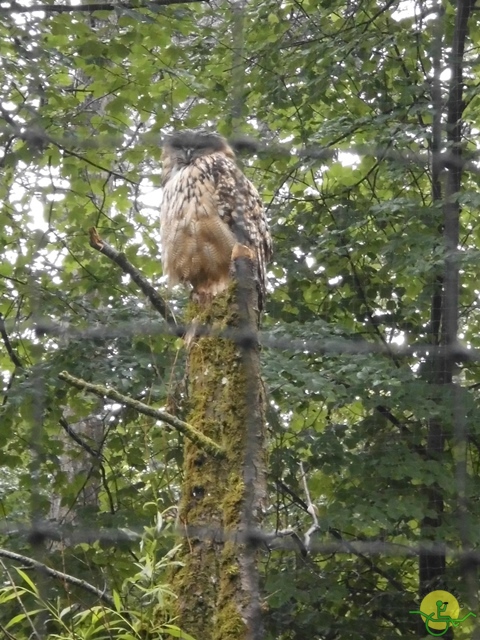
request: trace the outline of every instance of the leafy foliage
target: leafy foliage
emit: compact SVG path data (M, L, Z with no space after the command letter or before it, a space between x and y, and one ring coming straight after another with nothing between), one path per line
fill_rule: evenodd
M176 625L165 623L161 625L155 623L160 610L163 618L168 618L168 605L173 595L167 586L159 581L167 569L176 563L170 558L176 553L176 547L158 560L157 531L153 528L146 531L141 544L141 555L135 564L140 570L125 581L120 591L113 591L110 603L93 604L87 608L79 607L78 602L73 601L66 606L61 598L53 599L44 598L42 591L25 571L16 567L15 571L22 584L17 583L15 576L5 570L10 583L0 587L0 603L4 608L6 604L14 603L22 612L8 620L6 611L4 633L14 632L24 624L36 631L40 626L47 631L49 638L60 640L86 640L92 638L97 640L114 637L124 640L142 640L146 637L166 638L181 637L185 640L192 640L190 636L179 629ZM67 575L66 582L70 581Z
M457 8L447 2L440 17L426 5L420 10L401 2L250 1L239 14L229 3L138 7L86 13L16 13L3 8L0 15L2 87L0 242L4 259L0 268L0 311L5 321L0 366L4 382L2 409L0 499L5 522L4 546L29 556L31 549L26 538L9 534L40 518L91 533L122 529L141 531L161 511L177 504L182 452L178 435L120 407L100 403L58 381L62 370L185 415L184 353L180 342L165 332L142 332L144 323L161 323L128 277L89 246L87 231L93 225L164 294L179 317L186 301L183 292L165 292L158 249L157 194L162 135L172 128L210 124L226 135L247 133L266 143L254 158L242 156L245 171L264 195L275 239L275 255L270 271L270 297L263 328L286 349L264 348L264 371L269 397L271 503L264 527L295 530L301 538L312 523L298 464L303 461L311 497L320 512L315 542L389 542L404 550L426 537L457 549L464 543L457 527L464 503L468 504L468 544L478 546L479 371L475 361L459 364L454 385L440 383L436 375L443 364L424 351L400 356L395 348L404 341L428 347L442 341L437 301L444 271L443 202L436 195L431 163L436 108L441 110L443 125L449 88L449 57ZM273 550L263 560L268 637L286 640L418 637L415 620L406 613L415 606L418 583L418 558L402 554L314 553L309 557ZM460 337L468 347L479 348L478 279L478 172L465 172L460 195ZM50 565L117 593L133 578L135 545L102 545L85 536L81 543L51 547ZM479 25L477 13L470 19L465 62L464 152L475 152L479 116L476 60ZM50 585L57 621L78 607L76 633L102 621L93 605ZM383 347L384 355L325 352L323 346L361 340ZM452 562L446 568L446 587L468 602L461 566ZM431 423L439 423L445 440L438 456L427 453ZM18 582L15 594L43 608L32 586ZM439 521L428 490L440 491L444 508ZM458 440L458 406L468 439L464 448ZM19 639L30 633L24 617L14 627ZM159 538L159 553L169 553L170 538ZM0 617L3 626L15 616L10 607ZM459 639L472 633L465 625L454 632ZM84 425L93 414L99 421L92 431ZM65 421L80 438L80 445L65 429ZM462 467L466 471L463 489L457 484ZM317 349L299 347L300 340L310 341ZM121 626L119 610L108 619ZM41 321L46 331L37 334L33 327ZM72 332L46 330L60 324ZM435 81L440 91L440 103L434 101ZM4 583L4 598L15 592ZM83 332L98 329L93 339ZM283 143L299 153L284 152Z

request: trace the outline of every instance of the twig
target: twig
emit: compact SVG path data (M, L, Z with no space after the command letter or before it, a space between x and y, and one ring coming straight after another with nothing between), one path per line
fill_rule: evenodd
M299 463L300 467L305 494L308 507L307 511L312 517L313 523L304 535L304 543L305 547L308 552L310 551L311 543L311 538L314 533L320 529L318 518L318 510L316 506L312 501L310 495L303 465L303 461Z
M4 398L3 396L2 406L6 405L8 401L8 395L14 383L18 371L24 369L23 365L19 357L13 348L6 330L4 317L0 312L0 334L10 359L14 367L7 384L5 388Z
M2 624L0 624L0 630L3 633L6 640L18 640L13 635L8 632Z
M71 426L65 418L61 417L59 420L59 423L66 433L78 444L88 453L93 457L103 459L103 456L100 450L95 450L77 434L75 430Z
M216 442L204 435L194 427L180 420L174 416L166 412L154 408L128 396L123 395L116 390L102 385L93 384L81 379L73 377L69 373L64 371L58 374L59 378L69 383L73 386L79 389L90 392L102 398L108 398L133 409L140 413L154 418L172 426L197 445L212 455L218 457L223 455L223 449Z
M56 570L32 558L25 556L0 548L0 556L20 563L30 568L34 568L41 571L42 573L79 587L93 594L108 605L113 608L115 607L114 600L102 590L98 589L89 583L76 577Z
M17 369L18 368L23 369L23 365L18 356L15 352L12 346L8 335L6 331L4 319L3 315L0 312L0 334L1 336L8 354L11 361Z
M152 305L164 318L169 325L176 325L176 321L166 302L142 274L130 263L125 254L118 251L101 239L95 227L89 228L90 246L106 256L121 268L124 273L128 274L150 301Z
M76 158L103 172L107 173L109 177L113 176L125 181L133 185L138 186L139 183L112 169L103 166L91 160L72 150L66 148L61 145L54 140L50 139L51 144L55 146L66 154Z

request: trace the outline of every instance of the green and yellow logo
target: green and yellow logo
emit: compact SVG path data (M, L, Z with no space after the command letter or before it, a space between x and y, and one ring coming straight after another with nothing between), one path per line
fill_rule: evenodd
M470 612L461 618L459 616L460 610L460 606L457 600L453 595L446 591L440 590L436 590L426 595L422 600L419 611L411 611L408 613L420 614L424 619L427 632L433 636L443 636L451 626L455 628L471 616L476 617L476 613Z

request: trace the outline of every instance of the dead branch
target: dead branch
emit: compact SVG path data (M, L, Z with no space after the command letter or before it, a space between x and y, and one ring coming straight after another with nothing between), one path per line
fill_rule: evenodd
M93 594L109 606L113 608L115 607L113 599L102 590L98 589L94 586L87 582L74 576L56 570L32 558L9 551L5 549L0 549L0 556L22 564L23 566L34 569L40 570L41 573L48 575L62 581L79 587Z
M128 274L150 301L152 305L164 318L170 324L176 326L176 320L165 301L148 281L130 262L125 255L101 239L95 227L89 228L90 246L106 256L121 268L124 273Z

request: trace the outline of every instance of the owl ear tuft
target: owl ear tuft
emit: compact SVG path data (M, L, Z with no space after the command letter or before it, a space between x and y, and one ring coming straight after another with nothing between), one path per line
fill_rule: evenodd
M197 149L210 149L215 152L220 152L225 151L229 148L226 140L222 136L215 132L211 132L205 129L183 129L185 130L175 131L164 138L163 143L164 148L178 149L182 148Z
M255 139L249 136L245 135L240 135L234 137L229 140L229 144L236 153L248 152L247 153L255 154L262 150L261 144Z

